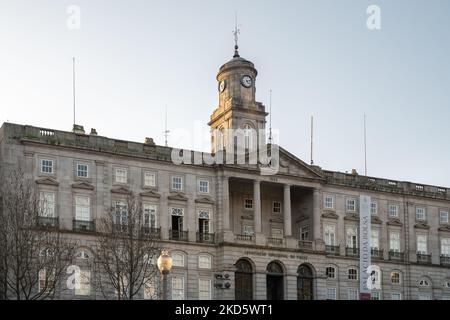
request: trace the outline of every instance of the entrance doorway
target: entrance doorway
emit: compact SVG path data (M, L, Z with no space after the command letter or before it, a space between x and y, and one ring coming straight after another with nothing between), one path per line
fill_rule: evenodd
M235 277L235 300L253 300L253 270L252 266L249 261L244 259L240 259L235 263L236 268Z
M266 285L267 287L267 300L284 300L284 274L282 266L276 262L271 262L267 267Z
M297 294L298 300L312 300L314 299L313 288L313 273L311 269L308 265L300 265L298 269L297 284Z

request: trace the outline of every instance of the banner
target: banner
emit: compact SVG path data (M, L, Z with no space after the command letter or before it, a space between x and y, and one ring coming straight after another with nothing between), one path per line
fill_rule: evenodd
M371 290L368 284L371 280L368 272L371 270L368 270L371 265L371 247L370 243L371 237L371 217L370 210L371 200L370 196L360 195L360 215L359 238L360 262L360 300L366 300L370 299L371 295Z

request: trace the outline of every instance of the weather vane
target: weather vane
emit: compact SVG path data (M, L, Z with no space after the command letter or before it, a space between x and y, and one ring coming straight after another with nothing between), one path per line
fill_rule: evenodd
M240 34L240 30L238 26L237 11L235 14L235 30L233 31L235 43L235 49L234 58L239 57L238 48L238 35Z

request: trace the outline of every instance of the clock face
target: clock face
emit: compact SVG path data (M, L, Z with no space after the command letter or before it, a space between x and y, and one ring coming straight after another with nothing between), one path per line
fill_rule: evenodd
M252 86L252 78L250 77L251 76L245 75L241 78L241 82L244 87L249 88Z
M220 80L219 87L219 91L222 92L225 90L226 86L226 82L227 81L223 80L221 82Z

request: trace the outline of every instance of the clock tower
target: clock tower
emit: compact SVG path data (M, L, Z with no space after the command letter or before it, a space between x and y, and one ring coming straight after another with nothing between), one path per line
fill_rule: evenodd
M225 149L230 145L229 139L229 129L241 129L245 131L250 129L254 130L255 134L252 139L257 140L257 133L261 130L265 130L266 117L265 106L261 103L255 101L256 86L255 85L257 73L253 63L239 56L237 43L235 49L235 53L232 59L220 67L219 71L216 78L218 82L219 104L212 114L208 124L211 128L212 134L212 153ZM246 149L249 143L257 143L257 141L251 141L247 137L246 144Z

